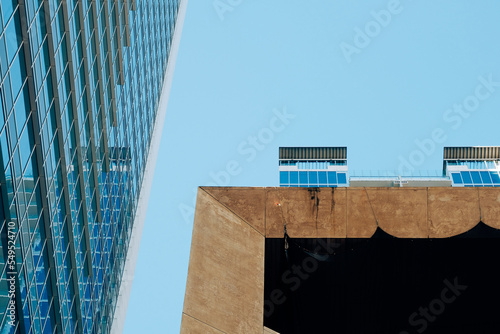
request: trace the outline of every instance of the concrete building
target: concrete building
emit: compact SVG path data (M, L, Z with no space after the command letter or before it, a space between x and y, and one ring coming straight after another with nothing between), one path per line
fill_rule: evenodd
M181 333L367 333L493 333L500 331L500 325L496 315L500 310L496 302L500 296L496 266L500 252L500 188L485 187L311 187L256 188L200 187L198 193L185 298L182 319Z

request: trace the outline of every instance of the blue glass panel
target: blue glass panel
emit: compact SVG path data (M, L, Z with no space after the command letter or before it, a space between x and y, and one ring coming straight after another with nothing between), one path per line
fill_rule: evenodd
M23 48L22 47L17 56L15 57L11 67L11 71L10 75L11 79L12 89L14 100L20 91L26 77L26 70L24 58Z
M13 0L4 0L6 1L2 1L1 6L2 4L2 11L3 21L4 23L8 22L9 19L12 14L14 9L16 6L16 2Z
M25 315L23 320L24 320L25 329L26 328L30 328L31 324L31 320L29 316L30 312L29 311L29 303L26 303L24 307L23 308L23 314Z
M499 172L490 172L490 175L492 179L493 183L498 184L500 184L500 177L498 173Z
M298 184L298 172L294 171L291 171L289 175L290 179L290 183L293 184Z
M451 176L452 174L453 183L456 184L463 184L462 177L461 179L460 173L452 173Z
M475 187L472 185L467 185L466 183L465 187Z
M471 176L474 184L481 184L482 182L480 175L478 171L471 171Z
M280 182L280 187L288 187L289 185L290 184L286 183L281 184Z
M287 171L280 171L280 183L289 183L289 172Z
M298 187L298 185L291 185L288 187Z
M327 172L328 174L328 183L331 184L336 184L337 182L337 177L336 172Z
M318 172L316 171L309 171L309 183L312 184L317 184L318 182Z
M341 184L345 184L347 183L346 174L347 173L339 173L337 174L338 178L338 183Z
M0 38L0 62L1 74L2 78L6 74L9 67L8 64L6 49L5 44L5 34L3 34Z
M10 158L7 144L7 140L6 135L7 131L4 131L0 136L0 151L2 152L3 164L5 165L1 166L5 169L6 168Z
M328 185L324 184L320 184L319 187L328 187Z
M327 173L323 171L319 171L318 173L319 183L322 184L327 184Z
M300 171L299 174L299 183L302 184L306 184L307 186L308 182L308 172L304 171Z
M486 171L481 171L480 173L482 181L485 184L491 184L492 182L490 175L490 173Z
M6 40L7 47L7 51L9 63L11 63L18 49L22 42L21 30L20 21L19 11L16 11L15 16L14 14L14 19L9 22L9 24L5 30L5 34L9 37ZM3 6L3 0L2 3Z
M470 184L472 183L472 179L469 172L465 171L460 172L461 175L464 183L465 184Z

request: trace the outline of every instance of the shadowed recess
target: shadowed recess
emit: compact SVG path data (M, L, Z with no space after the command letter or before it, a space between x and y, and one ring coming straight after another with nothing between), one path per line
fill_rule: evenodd
M497 268L500 251L500 231L480 223L467 232L451 238L435 239L407 239L395 238L378 228L372 238L288 239L288 250L283 238L267 238L265 246L265 264L264 325L282 334L291 333L441 333L500 333L500 321L498 317L500 310L500 273Z

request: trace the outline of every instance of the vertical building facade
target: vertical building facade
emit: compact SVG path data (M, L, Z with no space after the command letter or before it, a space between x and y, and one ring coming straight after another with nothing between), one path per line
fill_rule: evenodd
M1 333L98 333L121 332L149 194L187 0L76 0L72 1L40 0L2 0L0 6L0 169L0 326Z

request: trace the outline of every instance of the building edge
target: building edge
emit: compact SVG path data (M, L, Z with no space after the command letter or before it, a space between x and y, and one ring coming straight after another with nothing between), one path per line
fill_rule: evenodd
M143 182L141 186L139 198L126 257L112 324L111 329L111 333L118 334L123 332L134 275L147 209L150 194L157 160L166 113L175 67L187 6L188 0L181 0L180 2L172 40L171 49L164 78L164 82L158 106L157 115L150 145L149 152L144 172Z

